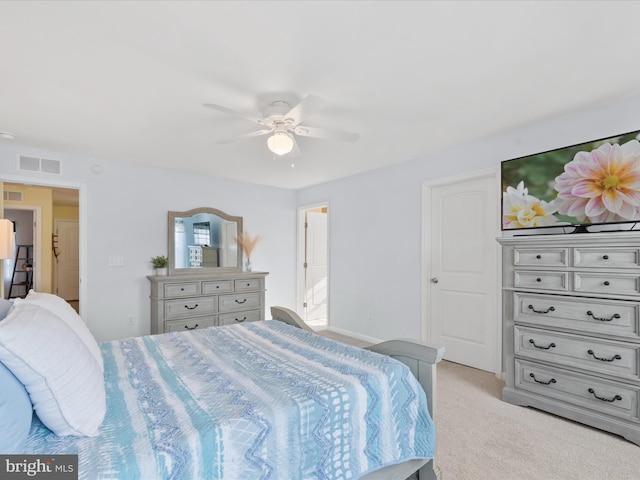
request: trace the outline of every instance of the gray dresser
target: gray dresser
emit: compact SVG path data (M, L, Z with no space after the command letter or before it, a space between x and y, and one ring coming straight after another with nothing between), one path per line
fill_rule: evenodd
M150 299L151 303L151 333L154 334L262 320L265 316L265 282L266 272L229 272L216 274L187 274L160 276L148 276L151 289Z
M620 435L640 446L640 232L614 232L566 235L544 235L501 238L503 270L503 359L506 376L503 400L513 404L534 407Z

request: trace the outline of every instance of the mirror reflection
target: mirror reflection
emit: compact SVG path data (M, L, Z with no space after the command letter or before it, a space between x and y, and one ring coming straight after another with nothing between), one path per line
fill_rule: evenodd
M214 271L221 269L241 270L242 260L242 254L237 242L238 234L242 232L242 217L234 217L215 209L207 208L201 208L183 212L169 212L170 273L184 273Z

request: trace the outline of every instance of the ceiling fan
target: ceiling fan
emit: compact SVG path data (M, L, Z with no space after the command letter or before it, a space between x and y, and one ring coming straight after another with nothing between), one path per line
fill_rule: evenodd
M355 133L331 130L303 125L302 122L308 117L324 108L325 103L319 96L309 95L293 107L287 102L283 100L274 101L263 110L263 117L235 111L222 106L206 102L203 106L222 112L238 116L258 124L263 128L233 138L218 140L214 143L222 144L253 137L268 135L267 146L274 155L282 156L290 153L294 156L300 155L300 151L295 136L301 136L349 142L355 142L359 136Z

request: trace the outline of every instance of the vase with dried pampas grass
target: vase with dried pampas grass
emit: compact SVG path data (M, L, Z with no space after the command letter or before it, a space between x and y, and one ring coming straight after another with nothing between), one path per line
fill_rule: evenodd
M245 271L250 272L252 271L251 259L251 255L254 249L258 242L262 238L258 235L252 236L247 232L239 234L236 238L236 240L240 246L246 258L245 263Z

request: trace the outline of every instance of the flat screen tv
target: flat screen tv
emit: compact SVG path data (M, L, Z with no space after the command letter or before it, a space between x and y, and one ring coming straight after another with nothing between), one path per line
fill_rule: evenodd
M612 229L603 227L589 228L593 226L616 224L621 231L633 229L635 222L640 222L640 130L608 138L592 141L501 162L502 202L502 230L526 230L527 234L535 233L532 229L557 229L547 233L562 233L587 232Z

